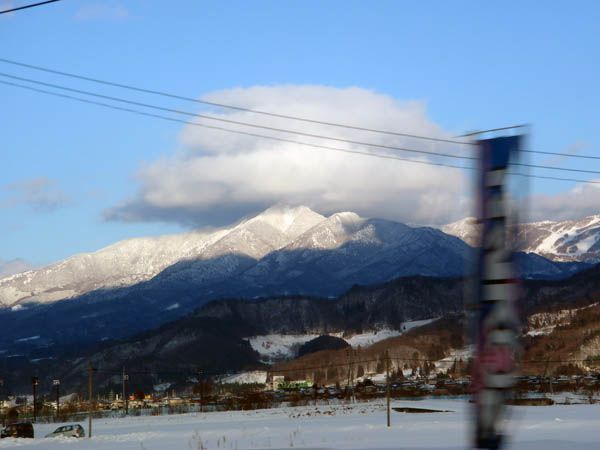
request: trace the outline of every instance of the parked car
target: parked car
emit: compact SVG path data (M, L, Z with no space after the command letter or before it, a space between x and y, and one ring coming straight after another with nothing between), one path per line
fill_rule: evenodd
M46 438L53 437L61 436L68 437L85 437L85 432L82 426L78 424L74 424L72 425L68 425L62 426L58 428L51 433L50 433L45 436Z
M34 438L34 432L33 425L29 422L19 422L7 425L0 433L0 438L14 437L15 438Z

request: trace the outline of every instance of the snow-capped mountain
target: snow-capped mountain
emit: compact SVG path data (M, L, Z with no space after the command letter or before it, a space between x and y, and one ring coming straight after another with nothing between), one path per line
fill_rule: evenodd
M468 217L443 226L440 229L445 233L457 237L472 246L477 246L477 234L478 232L477 219L473 217Z
M582 219L556 222L550 221L537 222L521 225L519 229L519 240L524 251L533 252L557 261L577 261L600 262L600 215L594 215Z
M127 286L150 279L174 264L184 261L195 261L201 268L196 275L206 277L206 268L201 262L232 254L244 256L251 260L259 259L268 253L283 246L325 218L306 207L273 207L256 216L229 227L210 232L195 231L181 234L147 238L136 238L122 241L93 253L77 255L40 269L17 274L0 279L0 306L13 306L21 302L45 303L77 296L96 289ZM218 268L221 272L228 261L222 262Z
M226 228L210 232L192 232L179 235L123 241L91 254L76 256L48 267L0 279L0 298L6 307L0 307L0 351L26 355L32 359L109 340L124 339L186 316L211 300L236 298L243 302L257 297L287 298L287 304L298 305L296 296L320 297L319 306L328 303L323 297L336 297L348 290L348 300L344 315L361 317L365 310L352 299L361 288L350 289L355 285L372 286L378 293L378 287L394 279L411 289L396 289L382 315L397 322L438 316L449 308L447 293L449 286L457 286L470 261L473 249L458 238L429 227L412 227L392 221L363 218L351 212L336 213L326 218L305 207L276 207ZM552 262L540 256L519 253L520 272L527 278L563 278L581 269L585 264ZM293 308L286 312L270 306L263 315L282 314L294 322L301 319L300 311ZM400 312L391 317L391 304ZM462 295L455 295L459 300L462 308Z
M578 220L558 221L544 221L521 224L518 228L517 239L519 250L528 253L535 253L554 261L582 261L592 263L600 262L600 215L594 215ZM458 237L470 245L476 245L477 227L475 219L471 217L446 225L441 228L445 233Z
M316 295L336 295L353 284L371 284L384 282L397 277L409 275L450 276L459 276L464 272L468 249L461 241L432 228L413 228L400 223L378 219L365 219L352 212L342 212L331 216L306 232L288 245L268 255L240 276L245 290L249 287L255 295L276 295L280 286L285 286L289 293L296 293Z
M177 296L191 294L208 299L229 296L249 297L286 294L337 295L354 284L373 284L408 275L457 276L463 274L470 250L457 236L472 244L473 221L469 219L444 227L444 232L428 227L412 227L392 221L363 218L352 212L336 213L327 218L304 206L296 207L276 206L231 226L209 232L199 231L166 236L124 240L93 253L77 255L49 266L0 278L0 307L20 308L29 304L47 304L93 292L105 298L144 296L158 302L155 293L161 291L161 302L171 299L170 305L178 304ZM529 250L544 252L551 248L550 237L555 238L557 251L562 251L562 260L569 260L564 255L592 255L596 251L598 217L585 223L568 225L570 230L577 230L578 253L573 253L573 239L557 236L568 227L563 224L528 224L522 228L524 237L539 244ZM560 277L563 269L541 258L531 261L534 277ZM529 258L524 258L524 274L528 271ZM585 243L586 252L580 251Z

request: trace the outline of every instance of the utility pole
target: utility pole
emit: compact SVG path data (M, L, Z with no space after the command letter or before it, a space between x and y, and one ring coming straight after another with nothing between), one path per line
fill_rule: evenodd
M354 367L352 361L352 353L351 349L347 349L346 355L347 353L348 369L348 384L350 387L350 399L351 403L355 403L354 394L353 380L354 376Z
M204 385L202 376L202 372L200 369L198 372L198 377L200 385L200 411L202 414L203 410L204 392Z
M123 406L125 414L126 415L128 415L128 402L127 387L129 379L129 375L125 372L125 368L123 365L122 384L122 394Z
M39 378L37 377L32 377L32 381L33 401L33 422L35 423L37 420L37 387L39 383Z
M548 384L551 396L552 394L553 396L553 391L552 376L548 372L550 361L551 360L547 359L544 372L543 378L548 378Z
M88 396L89 394L88 403L88 438L92 438L92 412L93 390L93 367L91 361L88 364Z
M390 420L390 364L389 351L386 351L386 356L385 354L386 362L386 392L387 412L387 427L391 427Z
M56 393L56 420L57 422L59 417L60 401L60 380L58 379L54 379L53 382L54 387L55 385Z

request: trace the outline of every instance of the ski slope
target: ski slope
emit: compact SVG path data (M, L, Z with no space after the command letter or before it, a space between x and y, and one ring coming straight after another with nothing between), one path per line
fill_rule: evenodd
M1 439L0 448L37 449L146 450L251 449L315 448L324 449L353 449L452 450L468 448L467 427L470 405L463 400L394 401L392 406L419 407L454 411L434 414L411 414L392 412L392 426L388 429L385 425L386 414L383 401L346 405L301 407L266 410L189 414L157 417L130 417L123 419L107 419L94 421L94 434L93 439L41 438L61 424L35 424L36 440ZM506 449L533 450L590 450L599 448L600 434L600 405L556 405L543 407L520 407L514 410L509 425L512 438ZM87 434L87 422L82 422L84 427Z

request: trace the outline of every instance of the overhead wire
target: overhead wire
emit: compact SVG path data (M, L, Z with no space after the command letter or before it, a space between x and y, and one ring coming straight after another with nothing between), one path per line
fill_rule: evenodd
M31 4L25 5L19 7L15 7L8 9L0 11L0 14L4 14L18 11L48 4L60 1L61 0L47 0L43 1Z
M396 131L376 129L354 125L325 121L303 117L265 111L249 108L204 100L194 98L151 89L142 88L131 85L124 84L57 70L7 59L0 57L0 62L14 65L45 72L119 88L181 100L211 106L227 109L236 110L261 115L299 121L303 122L343 128L374 133L413 138L437 142L441 142L465 145L473 145L473 142L461 141L452 139L420 135Z
M44 94L72 100L84 103L96 105L115 110L124 111L138 115L156 118L169 121L225 132L249 136L269 140L284 142L314 148L373 157L384 159L404 161L411 163L426 165L447 167L456 169L475 170L475 167L458 165L432 161L427 161L398 157L393 155L367 152L311 143L295 140L249 132L241 130L236 130L199 123L123 107L118 106L60 93L11 82L0 80L0 84L16 87ZM508 173L512 175L526 177L591 184L600 184L600 181L571 178L536 175L520 173ZM421 151L412 149L406 149L406 151L414 151L418 153L422 153Z
M379 158L397 160L420 164L441 166L459 169L464 169L473 170L474 167L462 166L438 162L424 161L399 157L392 155L381 154L369 152L365 152L304 142L296 140L248 132L241 130L236 130L204 124L137 110L104 103L60 93L49 91L15 83L0 80L0 84L4 84L29 90L41 93L104 107L112 109L160 119L214 130L271 140L334 151L353 154L369 156Z
M202 114L140 102L73 88L23 77L16 76L0 72L0 76L13 79L62 90L118 102L178 114L209 120L262 129L313 138L329 140L346 143L383 149L450 158L468 160L476 160L477 158L468 156L454 155L438 152L380 144L359 141L298 131L264 125L250 123Z
M256 114L330 126L389 135L406 137L437 142L443 142L464 145L477 145L476 142L420 135L390 130L384 130L320 120L304 117L259 110L189 97L158 90L138 87L129 84L119 83L36 65L17 61L5 58L0 58L0 62L25 68L100 84L150 94L227 109L242 111ZM600 160L600 156L588 155L576 155L568 153L523 149L521 152L581 159ZM471 137L487 133L524 128L530 126L526 124L518 124L509 126L480 130L456 136L456 138Z

